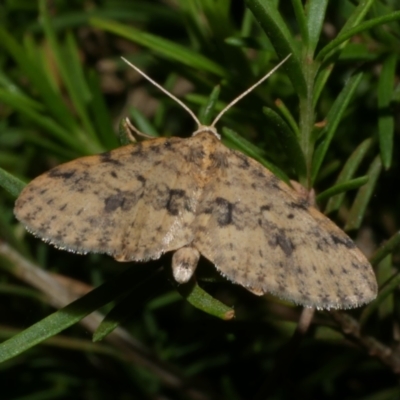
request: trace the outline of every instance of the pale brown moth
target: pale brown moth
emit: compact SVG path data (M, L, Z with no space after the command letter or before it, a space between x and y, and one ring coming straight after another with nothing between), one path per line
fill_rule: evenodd
M172 266L175 279L182 284L192 277L201 255L213 263L222 275L258 295L268 292L301 305L320 309L357 307L374 299L377 293L377 283L371 265L347 235L299 194L254 160L237 151L224 147L214 126L224 112L274 72L279 65L225 108L210 126L202 126L194 114L179 100L162 88L136 67L129 63L135 69L186 109L199 126L190 138L156 138L125 146L103 154L80 158L57 167L38 177L25 187L15 203L15 215L26 227L28 231L61 249L79 253L95 252L108 254L120 261L142 261L159 258L163 253L173 251Z

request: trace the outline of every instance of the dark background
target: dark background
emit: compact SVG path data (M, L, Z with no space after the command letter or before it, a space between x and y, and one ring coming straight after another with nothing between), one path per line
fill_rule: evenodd
M1 191L0 204L0 337L6 340L67 304L51 283L40 285L42 277L28 275L24 260L58 281L72 297L111 280L134 265L138 275L131 275L133 292L125 303L124 333L114 331L114 338L92 343L93 328L77 323L48 341L0 364L1 399L293 399L399 399L398 376L400 369L397 283L367 311L358 308L333 315L327 311L317 311L306 332L295 331L303 309L270 296L258 297L217 276L206 259L199 263L198 284L218 301L234 309L236 317L228 322L192 307L177 290L169 273L170 254L152 263L121 264L106 256L92 255L81 256L55 249L28 234L14 219L12 211L17 189ZM143 132L188 137L196 127L188 114L119 60L122 54L175 94L198 114L216 84L222 84L220 100L226 103L255 82L278 62L273 45L242 1L42 1L42 11L35 0L0 2L0 167L25 183L59 163L118 147L118 123L128 115ZM388 58L398 56L400 28L396 21L355 34L340 53L331 59L333 69L313 110L314 121L323 125L334 102L354 74L363 70L363 77L347 107L313 185L317 194L333 187L344 164L362 141L372 141L353 178L376 175L376 182L370 182L368 193L350 190L339 208L328 215L341 227L348 226L348 232L369 258L392 237L393 243L374 264L381 289L396 281L398 260L396 250L399 213L398 112L399 88L397 70L386 84L390 103L382 107L378 96L385 84L380 77ZM298 95L283 68L226 115L218 125L229 127L254 146L259 155L292 179L306 181L287 151L289 144L261 113L264 106L279 112L275 101L280 98L298 122L301 118ZM354 13L359 2L329 0L316 52L331 42ZM300 47L304 43L293 3L281 1L277 9ZM93 17L152 35L151 39L128 37L100 27ZM400 5L397 1L381 1L369 9L364 21L398 11ZM224 71L220 75L199 67L192 55L206 56ZM389 134L384 145L378 121L387 115L394 125L393 136ZM69 113L60 116L53 108L47 85ZM183 60L168 51L169 42L189 50ZM383 146L394 156L382 166L380 156ZM106 313L122 300L116 298L98 311ZM246 150L224 135L225 145ZM350 218L358 215L360 223L349 226ZM316 147L325 139L317 131ZM326 199L318 204L323 212L328 205ZM357 197L365 206L355 205ZM127 334L132 342L120 339ZM64 129L69 139L59 133Z

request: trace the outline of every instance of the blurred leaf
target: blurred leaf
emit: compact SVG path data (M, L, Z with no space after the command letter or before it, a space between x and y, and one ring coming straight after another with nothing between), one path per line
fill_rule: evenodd
M159 137L160 135L154 125L138 110L134 108L130 108L129 110L129 114L133 121L134 126L137 126L137 129L147 135L149 135L155 137Z
M382 167L381 161L379 156L377 156L372 163L368 170L367 175L369 179L367 184L360 188L354 201L349 213L345 227L346 231L357 229L360 227L366 211L367 207L374 192L377 180L380 174Z
M307 24L308 34L308 47L307 51L309 55L313 54L316 48L320 38L322 27L324 23L326 10L328 4L328 0L311 0L306 3Z
M326 117L327 124L322 131L320 136L322 137L321 142L316 148L313 161L312 172L312 181L314 182L316 178L329 147L338 126L350 102L355 91L362 80L363 75L362 73L358 73L350 78L336 99L329 112Z
M335 185L321 193L316 197L317 202L323 201L333 196L343 193L347 192L347 191L360 188L368 182L368 176L365 176L353 179Z
M257 161L271 171L271 172L289 185L290 185L290 180L288 176L281 170L273 164L269 162L260 155L259 149L255 148L253 144L252 144L232 130L227 128L223 128L223 137L225 137L234 144L246 154Z
M372 143L372 139L366 139L357 147L348 159L342 169L335 183L335 186L343 183L350 180L354 175L354 174L363 160L366 154L370 150ZM341 206L345 197L345 193L341 193L343 194L333 196L329 200L325 209L325 213L328 214L339 209Z
M275 49L280 59L282 59L291 54L290 58L282 68L289 76L299 96L305 97L307 92L304 74L300 60L300 54L299 47L289 30L286 23L278 11L273 2L260 0L246 0L247 6L253 13L256 20L261 26L269 38Z
M0 344L0 363L16 356L20 354L50 337L55 335L78 322L86 316L114 299L122 292L131 288L133 279L137 273L134 266L113 279L109 281L80 298L38 322L11 338Z
M198 309L203 311L218 318L225 320L229 320L235 317L234 309L227 306L211 296L206 292L195 282L190 281L186 284L182 285L176 285L177 290L190 304Z
M0 240L8 244L21 253L27 256L30 254L27 243L21 240L15 229L15 218L10 219L8 214L10 211L9 209L0 205ZM2 282L9 287L10 284L5 282L4 275L2 277ZM2 258L1 264L4 269L4 261ZM25 288L19 288L22 290L30 290ZM13 198L17 197L18 193L15 197L13 193ZM39 293L35 292L37 297ZM0 172L2 172L1 168Z
M301 0L292 0L292 6L296 16L297 24L301 33L301 39L307 49L309 46L309 34L307 26L306 14L304 8L304 6Z
M247 57L244 51L239 46L224 46L226 38L236 33L235 26L231 17L229 2L225 1L203 0L199 2L194 2L198 6L197 14L205 18L207 26L213 33L213 42L215 43L209 43L207 47L210 47L210 44L214 47L216 42L220 43L217 50L219 58L223 58L225 65L230 65L229 69L236 78L250 77L254 74L250 63L247 62ZM187 2L184 0L180 2Z
M74 125L67 108L58 93L56 93L49 80L42 66L38 64L38 59L33 60L22 46L21 47L14 38L0 26L0 44L12 57L30 81L40 95L48 110L64 125L66 129L73 129ZM37 49L35 53L40 53Z
M159 294L166 285L166 281L164 276L160 277L164 279L154 279L160 271L158 270L144 278L126 293L120 293L120 298L116 300L116 304L106 315L93 334L93 341L96 342L102 340L116 328L131 317L136 312L138 308L143 306L150 299Z
M352 43L347 41L343 41L337 47L335 51L330 58L330 62L326 63L324 62L329 58L327 57L324 61L320 55L319 53L315 60L321 62L323 69L318 71L318 77L315 86L313 102L314 106L316 104L325 85L332 71L334 66L333 62L339 55L343 55L348 48L352 47ZM375 0L361 0L355 9L352 13L347 19L339 34L337 36L341 35L344 32L358 25L364 18L374 1ZM351 53L352 57L356 56L353 50Z
M389 255L380 262L376 271L378 286L381 287L392 279L394 274L393 271L393 266L392 257L393 256ZM382 302L381 300L378 311L378 315L381 320L388 318L393 315L394 309L394 294L392 291L391 295L387 296Z
M299 144L298 139L296 135L293 131L280 116L280 115L270 108L264 107L263 112L267 120L269 125L276 131L277 135L283 146L287 155L287 157L299 177L305 176L306 170L305 159L301 148Z
M78 154L87 155L92 153L88 149L82 148L82 143L72 136L68 130L60 125L48 116L39 114L36 110L23 103L19 102L19 97L13 94L0 89L0 100L14 109L17 110L26 116L57 139L62 141L70 147L78 152Z
M1 168L0 169L0 186L2 187L10 193L13 197L17 197L25 186L25 183L21 181Z
M397 59L397 54L390 54L383 63L382 71L379 77L378 86L378 101L379 117L378 121L379 139L382 162L385 169L389 169L392 163L392 162L394 127L394 117L390 109L390 107L393 95L395 83L395 78Z
M365 22L361 23L353 28L346 30L339 35L334 39L319 52L316 58L317 61L322 61L329 56L331 52L336 50L341 44L349 39L354 36L360 33L368 30L372 28L386 23L391 21L400 20L400 11L395 11L388 15L377 18L372 19ZM371 3L372 3L372 0L367 0Z
M238 37L234 36L236 37L229 37L224 40L226 44L230 44L229 45L243 48L247 48L259 50L267 50L268 48L265 44L260 41L259 41L252 37Z
M317 75L314 85L314 88L313 105L315 108L318 103L318 101L322 92L325 87L334 67L334 63L329 63L331 64L324 65L322 69L320 68Z
M299 141L300 139L300 135L299 128L292 114L285 104L281 99L277 99L275 102L276 107L278 108L285 120L289 125L292 130L295 134Z
M0 70L0 87L6 92L13 93L15 97L18 97L18 102L25 103L24 106L30 108L34 109L39 112L43 111L44 108L43 105L33 99L30 98L27 94L23 92L21 88L14 83L4 72Z
M40 12L45 33L50 44L53 56L72 101L76 111L85 129L85 133L78 131L78 136L82 142L88 141L88 148L94 144L99 144L97 137L86 109L86 105L91 99L91 94L85 79L84 79L78 54L78 50L72 34L67 34L66 45L62 47L58 42L51 24L50 19L47 13L47 3L43 0L39 0ZM91 148L93 152L98 152L102 150L100 146Z
M339 35L354 27L355 27L361 23L361 22L365 17L373 5L375 1L373 0L360 0L355 6L354 10L347 19L339 34Z
M387 48L396 48L398 43L398 37L400 33L400 29L399 24L395 22L392 22L387 24L378 26L371 29L371 34L383 45L387 46ZM393 12L392 6L390 3L386 4L383 2L378 2L374 1L370 13L371 17L379 17L387 15Z
M173 26L178 25L182 22L178 14L173 8L145 0L137 0L130 2L115 0L103 2L103 8L97 7L90 7L78 10L72 9L66 12L56 15L52 15L52 21L53 29L57 32L63 32L69 29L78 28L87 25L90 17L106 18L114 20L123 21L127 23L141 23L152 22L159 23L162 21L168 21ZM43 28L40 22L35 22L28 27L28 31L34 33L43 33ZM33 3L33 8L37 9L37 4ZM31 0L26 0L27 3L31 3Z
M208 126L211 122L212 124L212 119L214 115L215 109L216 104L219 98L220 92L220 85L217 85L213 90L211 94L210 95L208 102L202 108L199 115L199 119L202 124L206 126Z
M147 47L158 53L160 55L172 60L200 71L210 72L222 77L226 76L227 72L216 63L199 53L173 42L151 34L143 32L130 26L123 25L113 21L91 17L90 22L94 27L105 30Z
M90 101L87 108L89 109L91 118L94 118L92 123L96 130L96 134L104 144L107 150L114 149L118 144L117 136L114 131L111 116L106 104L103 93L102 94L98 74L94 71L89 71L88 80L89 90L91 94Z
M338 61L342 62L353 63L357 62L360 63L368 61L370 62L375 61L379 62L380 58L380 52L376 52L367 47L366 43L360 43L348 42L341 52Z
M392 295L395 290L397 290L400 283L400 274L398 273L392 277L382 289L380 289L379 293L376 299L367 306L363 311L360 318L360 325L363 326L370 317L382 304L388 297Z
M400 232L398 232L395 234L388 240L378 248L372 256L371 255L370 261L373 266L377 266L385 257L393 252L396 248L400 248Z

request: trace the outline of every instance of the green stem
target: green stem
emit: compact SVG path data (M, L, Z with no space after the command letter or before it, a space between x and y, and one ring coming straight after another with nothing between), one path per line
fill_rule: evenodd
M312 140L312 135L314 123L313 91L316 73L318 69L318 65L313 61L311 55L307 54L305 56L305 62L302 64L309 67L304 69L304 74L307 89L305 97L300 96L300 138L301 136L300 142L306 163L306 175L300 177L300 183L307 188L311 188L311 176L312 162L314 146Z

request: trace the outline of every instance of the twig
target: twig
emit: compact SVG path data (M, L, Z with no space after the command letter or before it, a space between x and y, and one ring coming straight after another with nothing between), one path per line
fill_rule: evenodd
M329 312L340 327L342 332L348 337L354 340L367 350L368 354L379 359L382 363L386 365L396 374L400 375L400 354L399 354L373 337L362 334L360 325L358 321L345 312L333 311Z
M263 400L272 396L276 390L286 384L287 378L291 368L292 362L303 339L307 333L314 316L315 309L311 308L303 308L302 312L301 312L296 330L288 343L283 347L281 356L276 357L278 361L273 372L266 380L258 391L253 400Z

